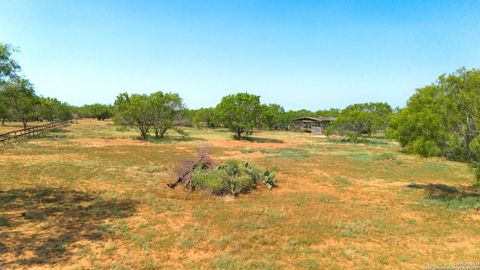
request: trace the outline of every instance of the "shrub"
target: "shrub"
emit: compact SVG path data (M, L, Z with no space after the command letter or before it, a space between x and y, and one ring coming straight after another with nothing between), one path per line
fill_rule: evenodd
M217 170L205 171L197 169L193 172L192 177L194 184L195 188L206 190L211 190L215 194L221 194L224 188L224 180L228 175L223 171Z
M275 184L274 178L275 174L268 171L263 171L247 163L243 163L236 160L228 160L211 170L204 170L200 167L195 169L192 174L193 189L205 190L215 195L221 195L230 194L237 195L241 193L245 193L255 189L257 185L263 185L269 189L273 188Z

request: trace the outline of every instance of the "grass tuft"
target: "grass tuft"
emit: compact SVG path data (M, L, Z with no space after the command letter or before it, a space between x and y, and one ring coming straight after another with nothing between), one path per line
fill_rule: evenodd
M11 225L11 224L8 218L3 216L1 217L0 218L0 227L10 227Z

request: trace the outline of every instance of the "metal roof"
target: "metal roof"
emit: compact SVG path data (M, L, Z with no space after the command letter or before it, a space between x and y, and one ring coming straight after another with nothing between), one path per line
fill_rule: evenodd
M316 122L327 122L334 121L338 118L334 117L323 117L319 118L313 117L301 117L296 119L292 120L294 121L307 120L309 121Z

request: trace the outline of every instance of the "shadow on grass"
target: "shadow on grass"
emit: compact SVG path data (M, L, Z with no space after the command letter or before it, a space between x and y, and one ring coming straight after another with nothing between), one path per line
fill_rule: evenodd
M0 255L5 254L12 259L0 263L0 268L10 268L50 264L67 261L73 255L72 250L77 242L83 240L97 241L112 236L101 230L105 222L120 218L127 218L136 212L136 202L130 200L104 199L97 195L73 190L56 188L29 188L0 191L0 214L3 221L0 227Z
M433 200L445 203L448 207L463 209L480 209L480 188L473 186L452 186L441 184L419 184L413 183L408 185L409 189L410 188L422 189L426 191L426 199Z
M284 143L284 141L282 140L269 138L265 138L249 136L243 136L239 138L239 137L235 135L234 134L233 139L242 141L246 141L258 143Z

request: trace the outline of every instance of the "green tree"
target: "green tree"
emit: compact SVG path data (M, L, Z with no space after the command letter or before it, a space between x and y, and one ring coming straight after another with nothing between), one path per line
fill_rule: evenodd
M243 133L252 131L258 122L261 109L260 101L260 97L246 93L239 93L223 97L221 102L217 105L216 110L218 113L220 122L226 127L235 132L236 138L240 139Z
M368 103L367 108L369 109L367 109L370 114L371 120L370 135L372 133L385 132L391 119L393 113L393 109L392 108L388 103L374 102L375 103Z
M320 117L336 117L340 115L341 111L340 109L332 108L331 109L325 110L319 110L315 112L315 116Z
M468 70L461 68L456 73L440 76L438 84L445 96L444 100L447 113L445 119L447 120L446 127L447 133L451 134L447 143L447 147L450 148L454 155L458 156L466 160L475 160L480 161L476 158L480 153L476 148L476 141L480 140L480 70Z
M441 148L446 142L447 136L445 126L446 119L443 118L447 115L445 106L440 105L444 103L444 97L438 86L432 85L417 90L417 91L409 100L406 107L392 117L387 134L390 137L399 141L400 145L412 152L417 153L423 156L435 156L441 154Z
M17 73L20 69L20 67L12 57L14 50L11 45L0 43L0 114L1 124L3 125L8 118L12 118L12 106L10 98L7 94L6 91L7 84L10 83L9 81L17 77ZM11 88L12 86L8 87Z
M16 73L20 70L20 67L12 57L12 52L13 54L14 50L11 45L0 43L0 84L3 83L9 79L15 78L16 77Z
M393 111L391 107L386 103L365 103L361 104L357 104L351 105L342 110L338 117L331 127L332 130L340 134L348 137L351 141L358 142L359 137L363 134L371 135L372 134L380 131L385 130Z
M39 100L40 108L39 117L44 120L51 121L63 121L72 119L72 112L70 107L68 104L60 102L60 101L54 98L48 98L40 97Z
M201 108L194 111L192 119L192 124L197 127L201 127L205 126L209 128L213 128L218 127L218 117L214 108Z
M111 106L103 104L96 103L94 104L88 105L84 105L81 109L81 116L85 118L95 118L100 121L102 121L111 118L113 115L113 109Z
M283 107L277 104L262 104L261 107L261 125L271 130L278 129L284 125L284 121L283 120L285 112Z
M192 127L193 125L193 119L195 114L195 110L189 109L185 107L180 114L178 118L179 119L175 121L176 124L180 126Z
M157 92L150 95L129 94L125 93L120 94L117 98L114 105L115 113L114 122L119 125L137 128L140 132L142 139L146 140L150 131L153 130L157 138L163 138L168 129L174 129L183 135L185 134L183 131L175 128L175 122L181 118L184 107L183 102L178 94L170 93Z
M148 98L150 104L148 105L152 111L152 127L154 131L157 138L163 138L167 130L174 128L175 121L179 120L182 113L185 109L183 102L179 95L174 93L169 93L158 92L151 94Z
M475 69L469 70L462 68L454 73L440 76L436 83L417 90L415 94L408 101L407 106L394 116L389 126L388 135L399 141L402 147L411 152L426 156L443 156L448 158L470 162L477 170L477 181L480 182L480 70Z
M118 95L114 104L115 111L114 122L119 125L137 128L140 132L140 135L143 140L146 140L151 129L153 124L153 111L151 108L151 103L149 100L147 95L143 95L135 94L129 95L126 93L122 93Z
M0 89L0 115L1 125L4 125L6 120L10 117L10 109L8 101L8 98L5 91L2 89Z
M20 70L20 66L12 58L12 54L15 50L9 45L0 43L0 117L2 126L7 119L21 121L25 129L29 121L41 119L50 121L55 120L67 120L71 118L70 108L66 103L62 103L56 99L46 98L41 98L36 96L33 86L28 80L16 74Z
M389 136L398 140L401 145L412 152L427 156L442 155L450 158L474 161L479 161L479 152L477 148L477 143L480 139L480 70L467 70L463 68L452 74L440 76L437 83L418 89L408 102L407 107L401 110L393 119L389 128Z
M355 104L349 106L344 109L333 124L332 129L342 135L346 135L351 141L357 142L360 135L369 131L369 127L371 126L371 120L368 113L365 109L365 106L362 104Z
M11 116L16 120L22 122L24 128L26 128L28 122L34 120L38 118L39 104L38 98L35 94L34 89L32 85L27 79L20 78L16 78L6 83L4 87L8 105L11 111Z

